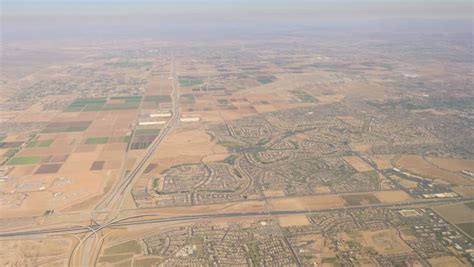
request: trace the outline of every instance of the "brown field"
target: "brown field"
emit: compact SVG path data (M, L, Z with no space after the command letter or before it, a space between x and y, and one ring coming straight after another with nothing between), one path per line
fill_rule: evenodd
M329 187L327 186L317 186L314 188L314 192L319 193L329 193L331 192Z
M59 169L60 169L62 165L60 164L46 164L42 165L36 170L35 174L48 174L57 173Z
M281 197L285 196L285 194L283 190L266 190L268 191L264 191L264 195L267 197Z
M438 206L433 208L438 214L447 220L454 224L464 223L469 222L474 222L474 210L469 208L465 204L461 203L457 203L457 204Z
M411 198L406 192L399 190L397 191L387 191L375 192L374 195L383 203L401 202L412 199Z
M442 169L450 171L461 171L465 170L474 171L474 160L458 159L449 158L427 157L427 161L428 161Z
M453 267L460 267L467 266L467 265L456 258L457 257L451 256L444 256L440 257L428 259L428 262L434 267L448 267L446 266Z
M373 171L372 170L374 169L372 167L360 158L357 156L347 156L342 158L355 169L359 172Z
M391 159L395 156L391 155L375 155L368 157L373 161L374 161L378 168L381 169L389 169L393 168L392 164L391 163Z
M336 195L326 195L324 196L310 196L294 197L271 199L270 202L274 210L298 210L311 209L324 208L339 207L343 207L345 202L340 196Z
M218 154L214 154L208 155L203 157L202 160L204 163L217 162L219 162L225 160L231 154L225 153L220 153Z
M211 141L210 137L204 130L198 129L191 129L189 130L177 130L171 133L164 140L154 157L155 160L159 161L157 170L162 171L172 166L187 163L194 163L199 162L203 157L215 154L226 154L228 149Z
M462 185L474 185L474 182L467 179L459 175L439 168L435 166L424 160L421 156L411 155L403 155L396 163L397 167L406 170L415 174L429 178L442 180L453 184Z
M349 194L347 195L343 195L342 198L344 199L346 206L355 206L364 205L377 204L381 201L372 194Z
M469 197L473 197L474 195L474 186L457 186L452 188L453 191L462 196Z
M399 237L397 231L394 229L386 229L388 230L370 231L363 231L361 232L366 245L370 247L379 253L385 255L395 254L408 253L412 251L410 247Z
M282 227L299 226L303 226L311 224L305 215L291 215L289 216L283 216L278 218L280 224Z
M403 187L411 189L416 188L418 185L418 183L395 175L391 175L390 177L402 185Z
M91 171L100 170L102 170L105 162L103 161L94 161L90 168Z
M350 146L352 150L359 152L367 152L371 149L373 145L372 144L362 143L351 143Z
M40 263L49 262L45 265L52 266L63 266L67 264L66 259L72 244L71 240L64 238L49 237L48 239L10 240L4 240L0 241L0 264L2 266L39 266Z

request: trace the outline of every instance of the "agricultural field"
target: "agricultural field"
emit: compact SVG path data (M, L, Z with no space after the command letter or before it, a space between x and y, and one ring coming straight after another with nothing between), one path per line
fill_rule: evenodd
M163 26L153 23L135 32L137 37L110 40L117 30L126 31L131 27L112 27L108 35L88 30L102 39L96 41L58 42L53 49L41 41L4 44L6 73L1 75L0 120L0 266L378 266L472 266L474 262L474 164L472 86L471 33L454 25L408 27L404 25L346 25L356 30L346 31L323 23L317 27L288 25L270 34L247 34L243 31L220 32L221 23L207 36L200 32L168 38L182 27L177 23L165 31L154 31L147 27ZM263 23L249 27L264 31L268 28ZM206 24L208 19L194 22ZM151 36L138 38L145 32Z

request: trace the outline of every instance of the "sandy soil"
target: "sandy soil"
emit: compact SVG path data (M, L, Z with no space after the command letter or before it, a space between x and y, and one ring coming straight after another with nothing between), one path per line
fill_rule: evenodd
M366 244L370 247L377 251L378 253L386 255L395 254L408 253L412 251L410 247L402 240L400 238L396 230L394 229L386 229L388 230L370 231L362 231L361 233Z
M374 169L372 167L360 158L356 156L347 156L342 158L355 169L359 172L373 171L372 170Z
M474 182L467 179L459 175L439 168L435 166L424 160L421 156L411 155L403 155L396 163L397 167L398 167L418 175L441 180L451 183L459 185L474 185Z
M289 216L283 216L278 218L279 222L282 227L299 226L303 226L310 225L310 223L306 216L304 215L291 215Z

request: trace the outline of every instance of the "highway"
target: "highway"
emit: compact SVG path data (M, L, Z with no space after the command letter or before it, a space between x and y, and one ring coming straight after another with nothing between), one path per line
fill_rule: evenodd
M178 78L176 73L174 59L171 61L171 68L172 86L173 88L171 96L172 100L172 115L163 128L161 129L159 134L150 145L144 155L134 169L130 171L126 178L117 186L112 190L101 204L96 207L95 211L100 212L104 211L111 212L119 209L127 192L129 192L130 186L136 177L138 177L141 173L149 160L153 155L160 144L179 120L180 115L179 100L179 89ZM119 205L115 210L114 205Z
M100 241L97 235L102 229L107 228L124 220L132 218L128 217L120 219L116 219L119 213L124 200L130 193L134 180L139 177L158 147L179 120L180 116L179 99L179 87L174 58L174 55L171 60L171 65L170 74L172 78L172 91L171 95L172 103L172 115L160 132L150 145L140 161L135 166L119 184L110 190L107 194L94 209L91 217L95 224L88 226L91 228L74 248L69 261L69 265L91 266L100 247ZM106 215L102 223L99 224L94 216L98 212ZM76 229L72 228L68 229L63 229L63 233L73 231L77 233ZM89 239L95 234L96 239ZM108 218L113 217L113 219Z
M92 235L106 228L111 228L168 222L175 222L199 220L224 218L247 217L256 217L274 215L278 216L283 215L306 214L311 214L320 212L341 211L374 208L406 208L438 204L447 204L462 201L469 201L474 200L474 197L467 197L463 198L437 199L419 199L407 202L393 203L382 203L348 207L326 208L306 210L277 210L269 211L247 212L218 213L198 214L175 216L171 217L153 218L148 219L148 217L159 217L160 215L156 213L129 216L113 220L106 224L101 225L93 224L87 226L77 225L65 227L46 228L42 229L18 231L6 232L0 233L0 239L25 236L34 236L55 235L88 233Z

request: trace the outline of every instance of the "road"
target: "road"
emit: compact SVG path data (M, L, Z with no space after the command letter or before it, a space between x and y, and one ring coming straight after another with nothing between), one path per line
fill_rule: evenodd
M111 213L114 211L118 212L123 202L124 198L130 190L130 186L134 180L143 171L149 160L154 154L160 144L179 120L180 115L179 100L179 86L177 77L175 64L173 59L171 63L171 77L173 78L172 86L173 88L171 96L172 100L172 115L163 128L161 129L159 134L150 145L144 155L136 166L131 170L123 181L117 186L110 191L104 201L100 205L95 208L95 212L107 212Z
M466 197L464 198L438 199L418 199L410 201L397 203L384 203L364 205L348 207L326 208L306 210L277 210L269 211L247 212L217 213L197 214L168 217L159 217L160 215L156 213L128 216L118 219L113 220L106 224L101 225L93 224L86 226L77 225L66 227L60 227L31 230L6 232L0 233L0 239L25 236L33 237L34 236L57 235L67 234L88 233L92 235L104 229L108 228L123 227L137 225L150 224L168 222L175 222L223 218L244 217L256 217L274 215L278 216L282 215L309 214L321 212L354 210L372 208L406 208L438 204L443 204L456 203L462 201L469 201L474 200L474 197ZM149 219L147 217L156 217Z
M172 78L172 91L171 95L172 103L172 115L160 132L150 145L141 159L119 184L112 188L96 207L91 215L92 220L97 224L89 226L93 229L84 236L73 250L69 265L76 266L90 266L94 265L95 259L100 249L100 244L103 239L99 239L97 233L124 219L116 219L120 212L120 209L127 196L129 196L134 182L141 174L158 147L180 119L179 94L179 86L174 57L172 56L170 74ZM105 215L101 223L96 223L101 220L93 216L98 213Z

